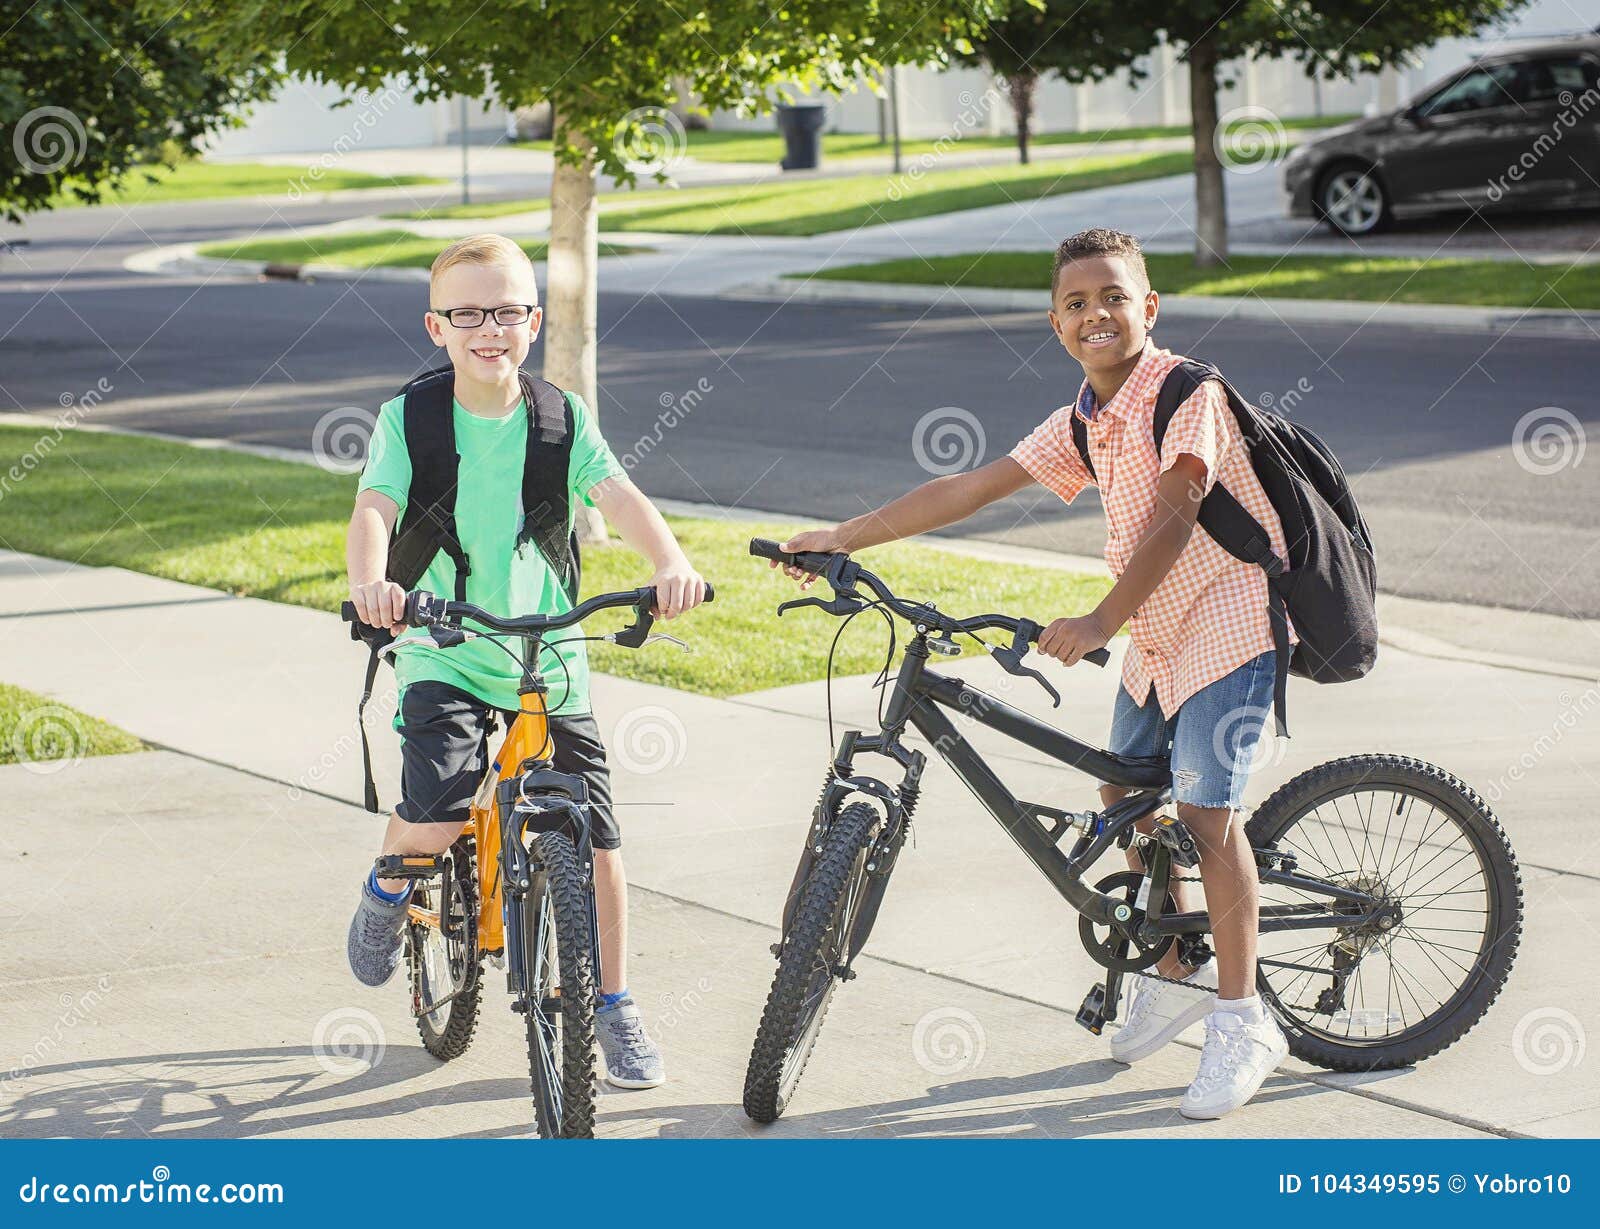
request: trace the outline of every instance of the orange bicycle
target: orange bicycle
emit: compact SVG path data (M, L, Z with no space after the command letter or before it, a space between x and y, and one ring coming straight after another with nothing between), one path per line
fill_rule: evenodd
M521 653L505 648L522 667L519 707L471 803L469 824L447 852L437 855L383 855L374 863L378 877L414 880L403 949L410 976L412 1009L424 1047L440 1060L454 1059L468 1049L480 1012L482 963L490 959L505 969L513 1010L525 1016L536 1128L545 1138L592 1138L595 1117L596 1005L600 969L587 786L581 777L553 771L553 744L538 660L547 636L608 608L633 607L636 621L621 631L588 638L635 649L657 640L683 642L652 631L655 590L649 587L592 597L566 614L503 619L469 603L444 600L424 590L407 594L403 623L427 629L433 644L450 648L472 638L520 638ZM356 622L354 604L344 603L344 618ZM407 642L398 641L381 651L394 652Z

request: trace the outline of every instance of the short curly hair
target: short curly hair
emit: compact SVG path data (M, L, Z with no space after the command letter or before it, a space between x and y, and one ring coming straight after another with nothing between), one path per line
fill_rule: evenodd
M1146 290L1150 290L1150 281L1143 253L1137 238L1127 232L1097 227L1078 232L1063 240L1056 249L1051 284L1052 300L1056 292L1061 271L1066 265L1082 258L1100 256L1113 256L1122 257L1141 282Z

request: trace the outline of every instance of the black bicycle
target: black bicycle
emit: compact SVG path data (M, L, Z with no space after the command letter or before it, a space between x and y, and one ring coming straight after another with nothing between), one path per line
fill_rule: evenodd
M382 855L374 863L378 877L415 880L405 935L405 957L410 975L412 1009L425 1049L443 1061L464 1053L473 1035L480 1007L482 962L503 962L513 1009L525 1017L536 1128L545 1138L589 1138L593 1133L595 1110L595 1010L601 970L593 886L593 852L587 786L581 777L553 770L554 745L538 663L548 637L606 608L633 607L636 621L622 631L584 638L637 649L657 640L683 642L652 631L655 590L649 587L592 597L565 614L502 618L473 605L418 591L407 594L403 623L428 629L430 644L445 649L479 637L499 644L499 636L521 640L520 653L501 645L522 669L519 706L470 806L470 823L448 852L437 855ZM355 623L355 606L346 602L343 617ZM375 629L357 625L363 638L382 635Z
M875 608L889 619L891 642L877 732L845 731L833 756L784 908L775 977L755 1040L744 1088L744 1109L756 1122L774 1122L790 1104L837 985L852 978L912 824L927 756L904 743L908 725L930 743L1080 917L1080 939L1106 976L1087 993L1076 1019L1096 1035L1116 1019L1123 975L1152 969L1172 948L1191 966L1209 957L1207 914L1177 911L1173 882L1200 861L1197 843L1179 819L1156 815L1171 798L1167 758L1126 757L1099 750L960 680L929 668L930 655L959 655L958 636L977 639L1008 674L1034 680L1060 705L1056 689L1023 659L1043 628L1028 620L993 614L961 619L895 596L884 582L844 554L786 553L774 542L756 539L751 555L799 567L826 580L834 596L785 601L777 612L810 605L844 618ZM1246 824L1262 883L1258 991L1286 1032L1292 1054L1335 1071L1363 1071L1412 1065L1457 1041L1482 1017L1509 977L1522 926L1522 883L1514 852L1494 813L1472 789L1439 767L1395 755L1367 754L1335 760L1302 773L1275 791ZM953 711L1130 794L1103 810L1072 812L1014 797L946 714ZM1120 870L1090 885L1084 875L1113 846L1138 849L1144 871ZM864 753L886 757L903 771L899 784L856 772L855 759ZM896 617L913 628L897 672L889 679ZM981 632L1010 633L1009 643L990 644ZM1100 649L1084 658L1103 666L1110 656Z

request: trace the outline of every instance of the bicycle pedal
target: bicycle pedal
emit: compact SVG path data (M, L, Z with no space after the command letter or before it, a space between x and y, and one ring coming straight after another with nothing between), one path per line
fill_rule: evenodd
M393 854L379 856L374 863L375 874L381 879L417 879L430 878L441 874L444 868L444 855L404 855Z
M1087 993L1076 1015L1076 1021L1094 1035L1101 1036L1106 1020L1104 1008L1106 999L1105 986L1098 982Z

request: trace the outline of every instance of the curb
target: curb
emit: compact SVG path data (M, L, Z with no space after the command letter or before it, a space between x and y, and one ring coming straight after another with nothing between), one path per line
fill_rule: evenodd
M1539 309L1484 308L1448 305L1408 305L1339 300L1307 300L1170 295L1162 297L1162 307L1181 316L1218 320L1231 319L1310 324L1380 324L1559 339L1600 339L1600 313ZM794 278L752 281L725 291L721 297L765 301L798 301L818 304L904 306L960 305L978 314L995 311L1045 311L1049 305L1044 291L909 285Z
M428 283L430 270L418 268L385 268L355 269L342 266L310 264L287 264L208 257L198 254L197 245L175 245L144 250L125 258L122 266L130 272L167 277L195 276L304 281L366 281Z

